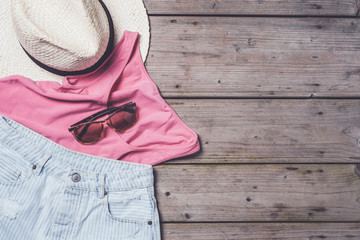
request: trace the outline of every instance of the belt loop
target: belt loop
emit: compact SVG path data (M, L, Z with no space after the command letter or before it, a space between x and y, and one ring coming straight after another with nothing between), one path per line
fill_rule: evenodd
M38 175L36 176L40 175L41 172L44 166L49 159L50 159L51 155L52 154L45 153L45 155L40 159L42 160L39 160L37 165L33 165L33 170L34 174Z
M105 174L99 174L99 185L98 194L100 199L103 199L105 195L105 188L104 184L105 180Z

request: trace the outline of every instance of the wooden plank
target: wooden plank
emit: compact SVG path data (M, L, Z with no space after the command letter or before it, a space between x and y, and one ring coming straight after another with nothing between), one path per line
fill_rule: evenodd
M360 19L342 18L240 18L218 17L151 17L152 36L150 50L147 61L147 68L151 77L158 85L164 97L292 97L326 96L335 97L360 97L360 60L359 56L360 42Z
M354 16L356 12L356 0L309 0L294 0L290 1L282 0L265 0L249 1L227 0L146 0L144 2L147 8L149 14L197 14L204 15L213 14L260 15L325 15L348 16Z
M313 99L303 100L292 100L286 99L278 100L244 99L220 100L200 99L178 100L173 99L168 101L184 122L200 136L202 151L195 156L167 162L171 163L280 163L308 163L345 162L350 163L359 162L360 157L360 100Z
M195 223L189 224L179 223L175 224L171 223L167 223L162 225L162 235L164 240L217 240L221 239L232 240L258 240L262 239L271 240L287 239L296 240L314 240L318 239L339 240L360 239L360 223L318 223L314 224L310 223L226 223L228 224L220 223L215 224L209 223Z
M360 221L360 180L358 175L360 166L356 167L352 164L322 164L286 165L280 164L244 165L238 164L218 165L159 165L155 167L156 193L162 221L169 222L189 221L194 222L249 221Z

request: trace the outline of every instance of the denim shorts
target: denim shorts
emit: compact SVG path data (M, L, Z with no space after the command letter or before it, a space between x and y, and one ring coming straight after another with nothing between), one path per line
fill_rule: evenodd
M0 116L0 240L41 240L45 239L88 240L149 240L160 240L160 225L153 185L153 170L151 165L133 163L103 158L72 151L53 142L20 124L8 118Z

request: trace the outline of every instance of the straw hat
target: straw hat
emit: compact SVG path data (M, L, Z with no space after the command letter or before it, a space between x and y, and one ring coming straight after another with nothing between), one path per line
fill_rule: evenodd
M148 51L150 34L148 17L142 0L31 0L5 0L0 7L0 78L11 75L22 75L37 81L57 81L61 83L64 75L74 75L87 73L95 69L104 61L121 38L124 30L140 32L140 49L144 62Z

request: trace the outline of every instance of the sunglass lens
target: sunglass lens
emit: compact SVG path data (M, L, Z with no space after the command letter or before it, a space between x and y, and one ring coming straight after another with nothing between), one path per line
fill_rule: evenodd
M78 141L84 144L91 144L96 142L99 141L102 136L103 126L101 123L94 122L96 123L93 123L81 125L74 129L73 132L74 135Z
M115 130L119 132L124 131L134 126L137 120L136 113L137 112L133 109L132 111L120 111L114 114L109 120L109 125Z

